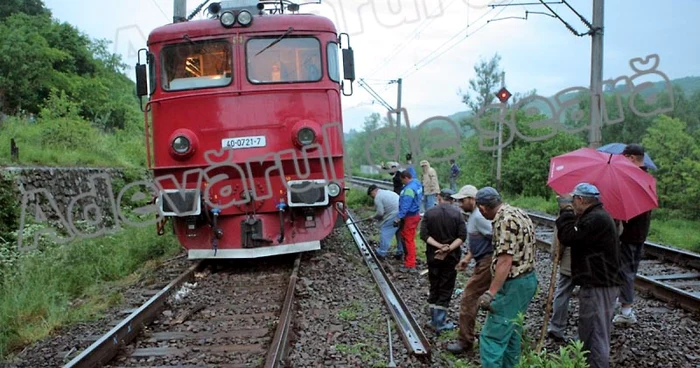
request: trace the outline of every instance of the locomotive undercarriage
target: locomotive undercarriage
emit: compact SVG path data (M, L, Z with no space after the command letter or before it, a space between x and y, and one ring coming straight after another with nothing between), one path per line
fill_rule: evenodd
M319 186L317 181L293 181L288 184L294 190L284 199L275 200L271 198L261 201L249 200L245 213L233 213L216 207L204 200L204 193L200 190L180 190L164 191L157 202L161 212L169 217L173 222L173 229L182 244L187 250L189 259L214 258L252 258L320 249L320 240L328 235L336 223L338 212L342 213L342 207L331 201L327 186ZM276 210L270 211L272 201Z

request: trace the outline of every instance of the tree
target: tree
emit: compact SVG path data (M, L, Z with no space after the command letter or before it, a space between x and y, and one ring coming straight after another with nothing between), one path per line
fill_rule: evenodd
M499 88L502 76L502 72L499 68L499 64L501 57L496 53L488 62L482 59L478 64L473 67L477 77L469 80L469 85L472 92L467 91L463 93L460 88L460 94L462 94L462 100L472 111L475 116L486 106L493 102L495 98L495 94Z
M681 217L700 219L700 203L696 200L700 195L700 183L697 179L700 175L700 147L694 137L686 133L686 122L663 115L654 120L642 141L646 150L660 169L652 174L657 178L657 192L659 196L660 208L674 212Z

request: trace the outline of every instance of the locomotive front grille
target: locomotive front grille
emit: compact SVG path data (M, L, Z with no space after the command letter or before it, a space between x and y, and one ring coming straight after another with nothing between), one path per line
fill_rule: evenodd
M166 216L175 216L179 217L186 216L194 216L199 215L201 211L200 194L199 190L193 189L195 190L168 190L161 192L158 198L158 206L162 214Z
M290 207L300 207L323 206L328 205L329 202L327 190L325 184L325 180L308 180L304 181L292 181L288 182L289 187L288 194L288 203Z

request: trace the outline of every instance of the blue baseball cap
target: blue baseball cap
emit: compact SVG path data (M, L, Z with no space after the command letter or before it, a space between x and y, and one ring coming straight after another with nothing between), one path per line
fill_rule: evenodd
M600 193L597 187L591 184L587 183L579 183L574 189L574 191L570 194L572 195L584 197L592 197L599 198Z
M500 195L497 190L492 187L485 187L478 190L475 197L477 205L489 205L494 204L501 200Z

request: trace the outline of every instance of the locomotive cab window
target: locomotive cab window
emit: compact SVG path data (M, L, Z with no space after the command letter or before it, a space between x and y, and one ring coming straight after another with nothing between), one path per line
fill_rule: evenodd
M232 80L232 58L231 48L228 42L224 40L211 41L188 42L164 48L162 54L163 78L163 89L169 91L228 86Z
M318 39L311 37L302 37L286 38L272 37L270 38L257 38L251 39L246 43L247 74L249 81L254 84L308 82L316 82L322 79L324 69L321 62L321 45Z

